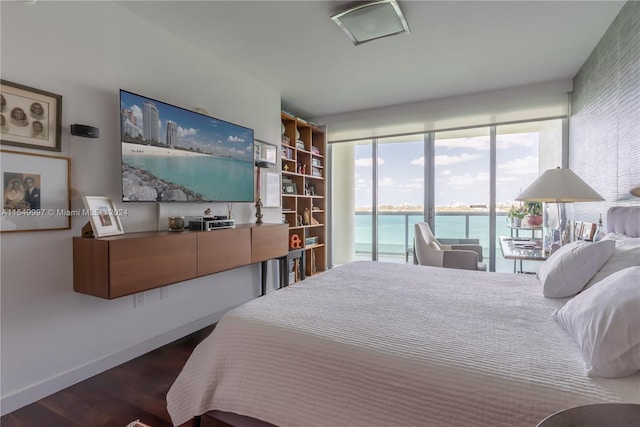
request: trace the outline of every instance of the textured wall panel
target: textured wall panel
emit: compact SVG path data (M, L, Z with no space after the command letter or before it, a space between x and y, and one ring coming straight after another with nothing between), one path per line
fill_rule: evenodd
M570 123L569 167L604 197L607 201L600 203L577 203L574 207L575 218L581 220L596 221L601 213L604 219L608 207L618 205L640 205L640 199L630 195L628 191L633 184L640 183L640 2L630 0L623 8L574 79L574 89L571 97L572 107Z

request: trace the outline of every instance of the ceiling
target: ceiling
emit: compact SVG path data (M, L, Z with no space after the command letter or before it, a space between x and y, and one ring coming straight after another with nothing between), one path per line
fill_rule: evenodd
M311 118L334 114L573 78L625 3L617 1L400 1L412 33L381 39L355 47L329 17L354 2L334 1L134 1L118 2L123 7L280 91L283 108Z

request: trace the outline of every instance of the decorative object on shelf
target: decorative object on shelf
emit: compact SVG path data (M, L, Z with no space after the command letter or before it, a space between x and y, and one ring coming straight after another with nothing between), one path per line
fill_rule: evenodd
M283 167L284 172L285 171L289 171L289 166L285 164Z
M559 168L547 170L515 199L520 201L539 202L544 203L543 210L543 253L550 253L556 248L573 240L572 231L572 202L580 202L603 201L602 197L570 169L557 167Z
M296 226L302 226L304 225L303 216L301 215L296 215Z
M71 228L71 217L73 213L70 209L70 159L66 157L58 157L46 155L0 150L1 171L0 176L3 193L3 203L2 216L0 220L0 232L8 232L67 229Z
M297 194L297 188L295 183L286 183L284 184L283 185L283 193L286 194Z
M308 208L305 208L304 212L303 213L303 225L310 225L311 221L310 220L310 212Z
M126 210L121 210L116 208L113 202L110 198L101 196L82 196L83 203L89 216L91 226L94 236L99 237L118 235L124 234L119 216L126 214Z
M0 107L1 135L0 142L3 144L35 149L61 152L61 128L62 96L52 93L3 80L0 80Z
M227 203L227 219L231 219L233 218L232 209L233 204L231 203Z
M291 249L297 249L301 248L301 241L300 237L296 234L293 234L292 236L291 234L289 246Z
M168 219L168 227L170 231L184 231L185 229L185 217L183 216L169 216Z
M318 220L316 220L312 215L311 217L311 224L309 225L318 225L320 224Z
M257 172L256 171L257 176L256 181L256 201L255 205L256 209L256 224L261 224L263 223L262 219L263 215L261 211L263 205L262 204L260 186L261 181L260 174L260 170L263 168L268 168L269 163L265 161L256 161L255 164Z

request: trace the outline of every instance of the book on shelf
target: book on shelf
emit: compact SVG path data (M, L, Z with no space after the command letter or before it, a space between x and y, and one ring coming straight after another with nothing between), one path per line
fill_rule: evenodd
M281 148L282 157L284 157L287 159L292 160L293 158L293 150L290 148L283 145Z
M322 171L319 169L315 167L312 167L312 176L317 177L322 177Z

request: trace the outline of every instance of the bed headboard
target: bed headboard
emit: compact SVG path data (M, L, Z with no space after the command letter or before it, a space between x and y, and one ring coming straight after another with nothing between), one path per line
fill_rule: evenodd
M607 232L611 232L619 234L622 234L633 237L640 237L640 206L620 207L612 207L607 210Z

